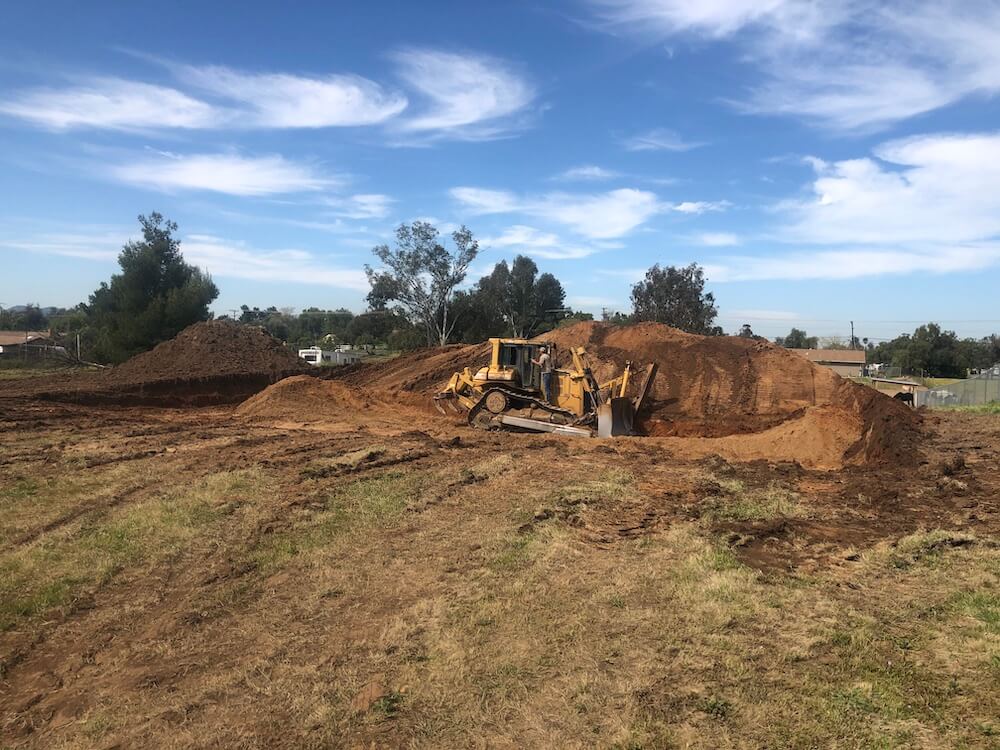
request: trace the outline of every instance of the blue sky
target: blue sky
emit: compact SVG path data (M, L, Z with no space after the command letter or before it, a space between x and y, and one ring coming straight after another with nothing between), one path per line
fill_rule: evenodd
M976 337L1000 329L994 298L1000 277L1000 5L996 2L824 2L820 0L568 0L549 3L297 2L279 11L272 3L23 3L6 6L0 31L0 304L75 305L112 274L120 244L137 234L136 214L159 211L179 224L185 257L210 271L221 291L215 311L248 305L364 309L364 265L400 222L428 219L444 231L466 223L484 247L470 282L502 259L525 253L563 282L573 308L629 310L629 288L651 264L703 264L727 332L748 321L763 336L781 335L794 325L822 335L848 335L852 319L860 337L887 338L929 319Z

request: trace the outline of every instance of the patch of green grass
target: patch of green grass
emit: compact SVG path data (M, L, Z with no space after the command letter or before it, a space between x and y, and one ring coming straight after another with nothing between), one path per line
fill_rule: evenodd
M973 414L1000 414L1000 402L993 401L986 404L969 406L941 406L931 407L937 410Z
M530 548L534 538L534 534L526 533L507 538L501 539L497 544L490 562L491 567L498 571L506 571L515 570L526 566L532 559Z
M981 622L987 632L993 635L1000 635L1000 594L986 591L974 591L958 594L952 602L953 608L960 613L970 616Z
M39 481L28 478L22 478L5 487L0 487L0 508L4 508L8 505L22 502L31 498L36 495L40 487Z
M389 472L377 476L348 480L334 489L326 498L325 509L289 530L270 535L250 552L252 561L266 571L281 568L293 559L349 537L373 530L389 528L397 524L413 501L418 498L430 480L424 472Z
M703 712L712 717L718 720L725 720L731 715L733 708L732 703L724 698L716 696L710 696L703 701L700 707Z
M970 534L939 529L934 530L917 532L899 539L894 548L889 554L888 559L889 564L898 568L905 568L920 562L932 564L937 562L942 552L948 549L970 545L976 540Z
M135 480L131 467L119 465L107 467L104 471L83 475L75 475L71 472L54 472L46 477L22 479L0 488L0 545L19 538L33 529L38 529L66 514L89 504L100 505L102 501L130 487Z
M33 543L5 551L0 556L0 631L7 630L56 608L68 605L87 588L106 584L122 571L174 553L187 545L220 517L225 502L237 499L251 486L260 487L260 479L251 472L224 472L209 476L189 487L160 495L145 501L119 508L44 535Z
M371 710L385 718L390 719L395 717L399 712L404 701L404 695L398 692L394 691L379 698L372 706Z
M737 479L718 479L713 482L720 488L721 492L704 500L701 506L701 517L713 522L744 522L765 521L785 517L797 517L805 514L797 494L774 483L762 488L748 488Z
M557 488L550 496L551 501L560 505L576 505L582 503L592 503L605 499L617 499L627 493L633 482L633 477L631 473L618 469L612 469L600 477L579 482L571 482Z

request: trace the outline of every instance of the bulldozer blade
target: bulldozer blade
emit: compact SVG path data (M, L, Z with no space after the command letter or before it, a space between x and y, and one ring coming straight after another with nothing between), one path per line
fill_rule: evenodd
M632 401L627 398L618 397L611 399L598 407L598 437L628 436L633 434L634 410Z
M633 410L635 415L638 415L643 406L648 395L658 370L658 363L653 362L649 365L644 376L639 388L639 392L633 402Z

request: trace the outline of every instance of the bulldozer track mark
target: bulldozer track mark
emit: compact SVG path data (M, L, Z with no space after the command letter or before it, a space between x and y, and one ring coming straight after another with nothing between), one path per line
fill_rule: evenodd
M32 543L45 534L52 532L75 521L84 516L97 512L110 510L119 506L140 492L151 487L152 483L135 486L113 496L108 502L101 503L97 502L82 505L65 514L23 534L11 544L16 547L21 547Z
M410 463L432 456L434 451L418 451L400 456L390 457L362 462L354 466L346 466L322 467L310 471L307 476L311 478L327 478L362 473L374 469L388 467L406 463Z
M162 449L149 449L130 453L111 456L100 456L88 459L84 459L84 468L92 468L117 463L138 460L162 454L166 451Z

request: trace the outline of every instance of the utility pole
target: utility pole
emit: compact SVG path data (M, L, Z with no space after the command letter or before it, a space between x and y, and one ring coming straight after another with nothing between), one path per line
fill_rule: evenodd
M855 347L854 322L850 320L851 330L851 334L850 347L852 350L856 348Z

